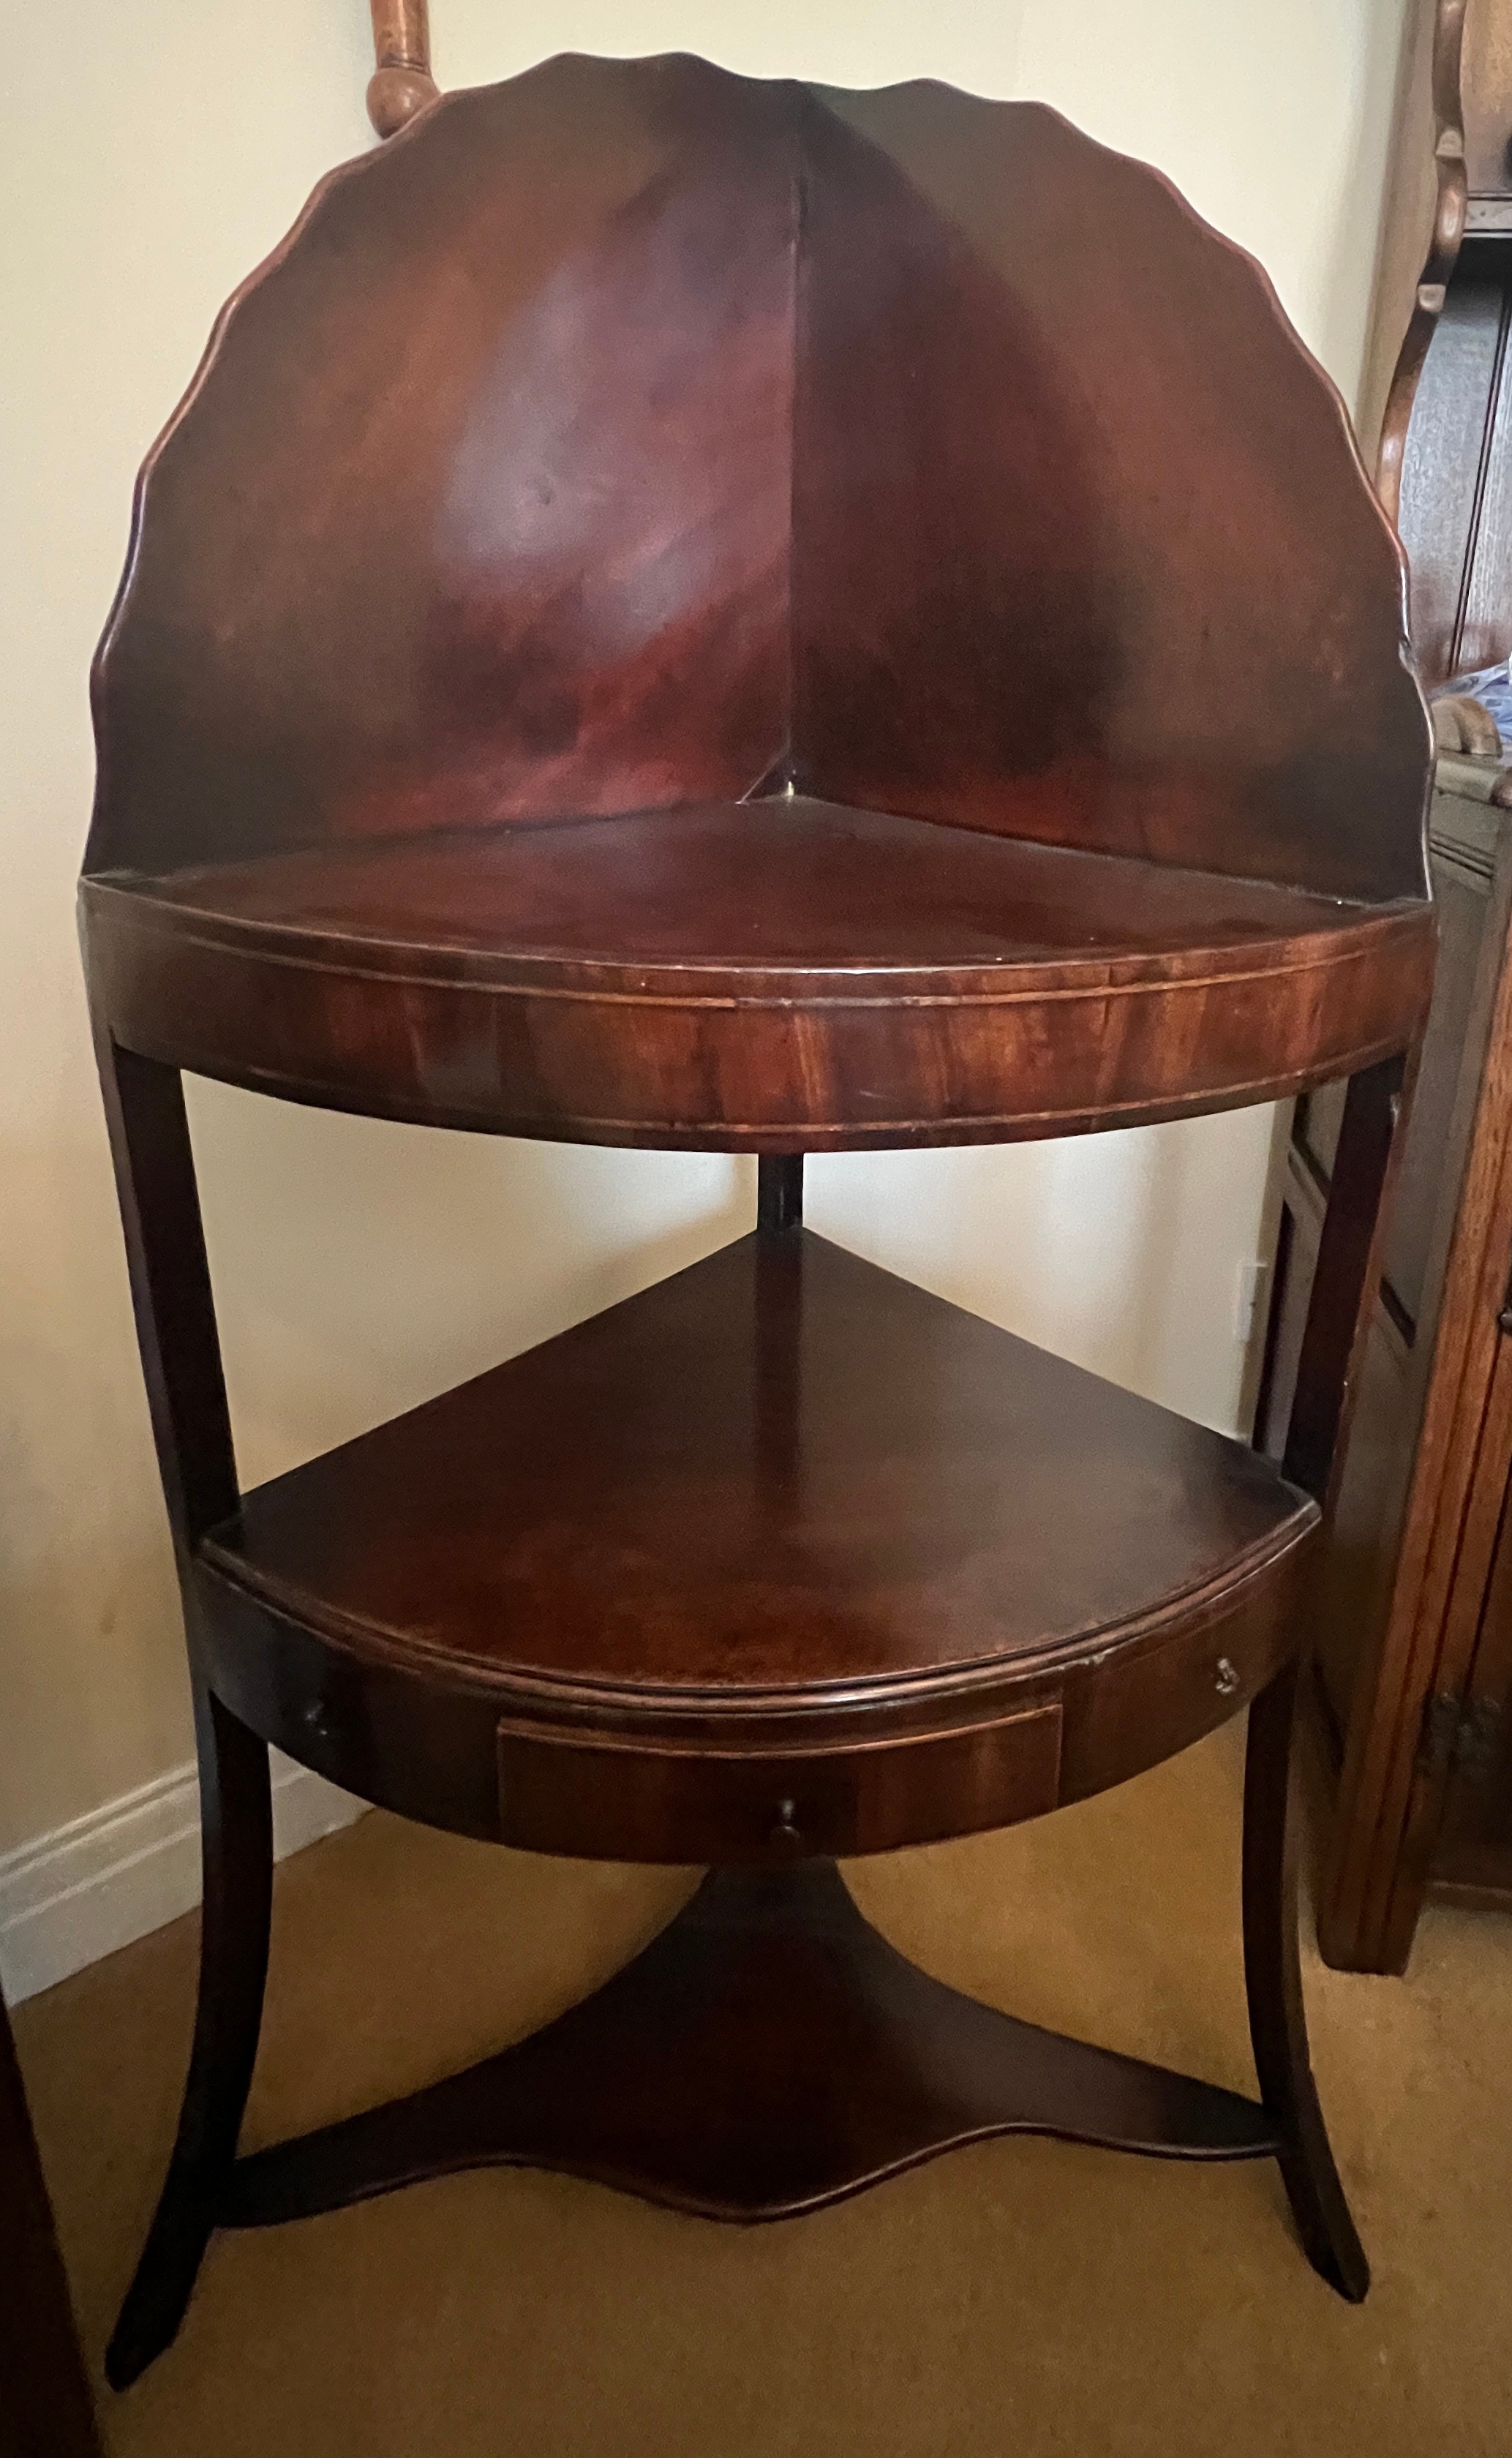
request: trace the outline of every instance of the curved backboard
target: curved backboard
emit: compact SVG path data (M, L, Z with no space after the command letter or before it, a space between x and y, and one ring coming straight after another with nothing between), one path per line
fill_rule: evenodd
M137 875L347 841L797 794L1369 901L1421 896L1427 725L1404 656L1400 557L1360 469L1338 397L1295 338L1258 269L1199 221L1157 175L1095 146L1040 106L981 102L930 83L857 94L742 79L686 56L619 63L563 57L507 84L446 97L384 148L336 174L224 316L193 389L145 470L130 566L95 673L101 775L87 870Z

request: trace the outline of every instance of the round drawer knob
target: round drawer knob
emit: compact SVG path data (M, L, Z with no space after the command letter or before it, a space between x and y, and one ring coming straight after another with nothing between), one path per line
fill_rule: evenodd
M1240 1677L1232 1662L1226 1656L1220 1656L1215 1669L1215 1687L1219 1695L1224 1698L1232 1697L1239 1687Z
M796 1822L796 1802L791 1799L783 1799L777 1805L777 1816L771 1831L770 1840L773 1844L792 1849L802 1847L802 1837Z

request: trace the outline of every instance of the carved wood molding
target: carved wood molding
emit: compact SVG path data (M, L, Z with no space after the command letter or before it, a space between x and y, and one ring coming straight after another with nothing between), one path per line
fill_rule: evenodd
M392 136L438 96L438 90L430 72L427 0L370 0L377 68L365 93L369 119L381 137Z
M1432 39L1430 83L1436 192L1428 252L1418 281L1409 325L1394 367L1381 426L1377 463L1377 489L1389 516L1397 520L1406 436L1420 375L1464 234L1467 209L1467 177L1461 89L1461 58L1467 0L1436 0Z

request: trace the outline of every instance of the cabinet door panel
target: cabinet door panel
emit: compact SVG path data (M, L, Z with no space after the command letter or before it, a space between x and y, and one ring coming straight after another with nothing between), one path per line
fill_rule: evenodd
M1254 1443L1266 1455L1278 1463L1283 1457L1317 1253L1323 1199L1313 1185L1306 1164L1295 1151L1289 1154L1276 1256L1272 1313Z
M1321 1087L1298 1098L1294 1120L1293 1141L1311 1168L1320 1186L1326 1188L1331 1181L1348 1086L1346 1078Z
M1488 912L1488 880L1450 860L1438 858L1432 863L1440 935L1433 1002L1423 1043L1413 1108L1383 1245L1388 1304L1405 1330L1414 1327L1421 1314L1430 1252L1443 1197L1445 1160L1463 1066Z
M1434 1875L1440 1879L1505 1891L1512 1883L1512 1739L1507 1710L1512 1685L1512 1499L1503 1500L1496 1551L1484 1598L1475 1652L1434 1858Z
M1323 1696L1337 1736L1344 1734L1361 1668L1370 1664L1386 1621L1396 1572L1400 1525L1412 1461L1410 1356L1389 1316L1381 1308L1373 1322L1361 1374L1354 1422L1321 1573L1316 1649Z

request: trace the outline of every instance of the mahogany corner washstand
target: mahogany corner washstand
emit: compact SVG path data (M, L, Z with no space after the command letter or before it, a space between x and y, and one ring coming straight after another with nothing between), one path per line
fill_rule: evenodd
M1429 993L1434 931L1421 844L1429 731L1403 652L1401 567L1338 405L1256 272L1154 177L1035 107L987 104L928 83L860 94L739 79L693 59L567 60L427 108L383 151L338 173L231 307L143 479L129 568L96 666L99 789L82 891L87 961L158 1447L181 1571L201 1753L206 1870L201 1995L178 2143L109 2364L124 2385L173 2338L212 2230L278 2220L486 2160L566 2169L723 2219L803 2212L968 2138L1029 2130L1182 2157L1277 2157L1309 2259L1351 2299L1368 2281L1312 2085L1299 1985L1287 1768L1311 1564L1347 1401L1402 1076ZM762 1156L756 1233L689 1271L250 1494L238 1489L179 1071L312 1104L487 1132ZM1268 1100L1342 1074L1353 1078L1282 1466L1025 1345L802 1229L803 1153L1063 1135ZM712 1865L691 1906L626 1971L549 2028L448 2083L249 2157L236 2153L262 1996L270 1900L268 1742L372 1801L433 1824L541 1851ZM1258 2100L1043 2032L936 1985L864 1924L833 1861L1031 1818L1159 1761L1249 1704L1242 1910Z

